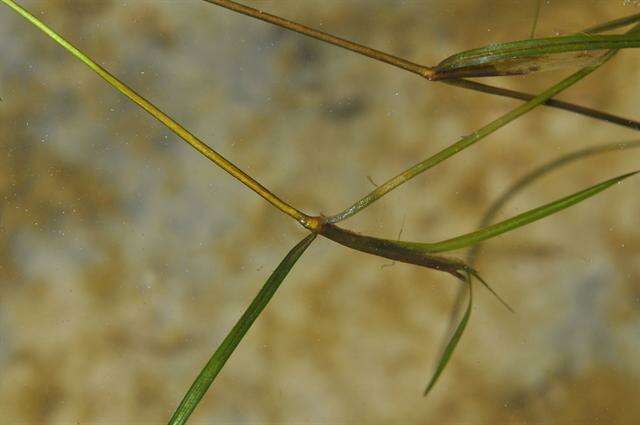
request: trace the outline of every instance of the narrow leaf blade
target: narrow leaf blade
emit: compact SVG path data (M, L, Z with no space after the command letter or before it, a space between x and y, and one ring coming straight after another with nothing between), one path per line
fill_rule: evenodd
M508 202L525 189L540 178L559 168L585 158L605 153L618 152L629 149L635 149L640 148L640 139L631 141L617 142L599 146L584 148L561 156L534 169L515 182L496 199L485 212L477 227L480 229L490 225L498 214ZM482 244L474 244L468 255L468 263L473 266L480 252Z
M409 242L398 242L405 245L409 245L417 248L421 247L429 253L450 251L470 246L482 241L489 239L516 229L546 217L583 201L609 188L638 173L640 171L634 171L605 181L573 194L528 211L503 221L476 231L437 243L429 243L425 244Z
M602 53L608 50L616 50L624 48L635 48L640 47L640 36L636 33L607 35L582 34L525 40L491 45L480 48L462 52L446 58L435 67L436 79L497 76L502 75L518 75L573 66L594 66L604 59Z
M467 307L463 317L455 330L437 362L435 370L422 396L427 396L433 388L446 367L465 330L469 320L472 308L473 297L473 293L471 281L471 277L468 273L466 276L466 281L469 291L469 295Z
M506 220L470 233L439 242L431 243L400 241L361 235L328 223L321 228L320 234L338 243L360 251L402 262L409 263L448 272L460 278L460 272L473 270L463 262L452 258L430 255L468 247L539 220L583 201L640 172L635 171L605 181L573 194L528 211Z
M267 280L250 305L219 346L187 392L180 404L170 419L169 424L173 425L184 424L192 413L224 365L256 319L266 306L282 282L300 257L315 238L316 234L312 233L296 245L286 256Z

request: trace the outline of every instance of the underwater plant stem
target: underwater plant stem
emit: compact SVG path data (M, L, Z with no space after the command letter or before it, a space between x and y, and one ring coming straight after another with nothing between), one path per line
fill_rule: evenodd
M358 234L329 223L324 223L319 231L319 234L339 244L355 250L381 257L408 264L413 264L419 266L449 273L459 279L464 280L463 272L470 271L465 263L456 259L432 254L409 246L404 246L396 242Z
M545 101L543 105L571 112L598 120L625 127L636 131L640 130L640 122L630 119L618 116L590 108L551 98ZM452 79L440 81L445 84L509 98L518 99L527 101L535 98L535 95L527 93L486 84L466 79Z
M433 72L429 67L417 64L402 58L332 35L283 18L278 16L272 15L263 11L228 0L203 0L203 1L220 6L238 13L258 19L275 25L343 48L408 71L429 79Z
M328 222L336 223L346 219L356 214L392 190L432 167L458 153L523 115L577 82L595 70L597 66L586 67L566 78L537 96L505 114L478 130L423 161L418 163L387 181L343 211L327 219Z
M583 68L516 108L498 118L470 135L465 137L434 155L408 169L389 180L349 207L336 215L327 218L327 222L336 223L354 215L392 190L421 173L463 150L502 127L540 105L571 86L590 74L617 54L618 49L613 49L604 54L598 62ZM640 31L640 23L628 30L625 34L634 34Z
M110 73L22 7L12 0L0 0L46 34L86 65L107 82L167 127L174 133L211 161L269 202L281 211L290 216L308 229L313 230L318 226L318 219L304 214L278 197L261 184L198 138L154 105Z
M638 22L640 19L640 13L635 14L620 18L597 25L586 29L581 32L589 34L604 32L612 30Z
M230 10L301 34L363 55L370 58L392 65L430 80L434 80L436 72L430 67L414 63L406 59L368 47L358 43L323 32L269 13L228 0L202 0L208 3L220 6ZM565 110L636 130L640 130L640 122L602 112L570 103L550 99L542 103L545 105ZM445 79L438 82L453 86L503 97L524 100L533 99L534 95L526 93L460 79ZM592 33L612 29L635 22L639 19L635 15L612 21L584 31L588 33Z
M536 2L533 21L532 26L530 33L530 38L534 38L536 32L537 26L539 19L542 0L535 0Z

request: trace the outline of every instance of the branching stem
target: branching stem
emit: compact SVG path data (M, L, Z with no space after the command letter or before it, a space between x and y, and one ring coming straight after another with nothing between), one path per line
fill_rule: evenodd
M573 74L534 98L505 114L471 134L424 160L418 163L387 181L346 209L327 220L332 223L336 223L346 219L356 214L376 201L389 192L427 170L458 153L535 108L547 100L569 87L595 70L595 65L583 69Z
M378 61L383 62L433 81L437 79L435 70L431 67L421 65L400 57L368 47L286 19L275 15L228 0L202 0L208 3L214 4L235 12L266 22L357 53ZM617 116L571 103L549 99L542 103L547 106L569 111L595 119L626 127L635 130L640 130L640 122ZM463 79L446 79L438 81L445 84L498 96L523 100L531 100L535 95ZM635 22L640 18L640 14L619 19L585 30L584 33L595 33L617 28Z
M335 36L271 14L228 0L202 0L208 3L214 4L244 15L252 17L275 25L340 47L419 75L425 78L430 79L434 72L429 67L417 64L402 58Z

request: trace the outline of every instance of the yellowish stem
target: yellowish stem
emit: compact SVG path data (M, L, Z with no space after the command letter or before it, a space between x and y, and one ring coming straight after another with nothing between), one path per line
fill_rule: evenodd
M292 217L305 227L311 230L316 230L320 224L318 218L311 217L301 212L275 195L261 184L187 130L181 125L91 59L13 0L0 0L3 2L31 23L37 27L85 64L111 85L145 110L200 153L283 212Z

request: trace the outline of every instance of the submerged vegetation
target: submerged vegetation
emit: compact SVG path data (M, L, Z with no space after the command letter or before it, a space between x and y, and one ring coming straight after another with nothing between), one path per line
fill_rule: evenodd
M238 166L231 162L129 86L13 0L0 0L41 30L121 93L145 110L197 151L307 230L309 234L294 246L267 280L255 298L201 371L170 419L173 424L185 423L251 326L259 316L297 261L319 235L349 248L370 254L447 273L462 284L458 306L462 303L467 292L467 304L461 319L453 324L432 376L426 381L425 396L432 390L450 360L471 316L473 296L473 281L479 282L510 310L508 304L491 288L475 265L482 242L512 231L582 202L636 174L638 171L624 173L493 224L498 211L517 193L536 179L565 164L605 152L637 148L640 142L633 141L580 150L557 159L525 176L494 203L481 220L478 230L436 242L394 240L361 234L343 227L342 222L358 214L395 189L477 143L503 127L540 106L552 107L637 131L640 127L638 121L571 103L555 100L556 96L592 73L623 49L640 47L640 13L602 24L573 35L529 39L485 46L452 55L434 66L426 66L319 31L268 13L226 0L209 0L205 1L351 51L425 78L425 85L437 82L493 95L523 100L520 105L445 148L392 177L341 211L329 216L308 214L287 202ZM537 94L520 92L465 79L496 76L527 75L531 73L576 68L575 72ZM472 248L466 261L441 254L468 247ZM619 34L602 34L626 28L626 32ZM457 309L451 317L457 320ZM530 34L535 35L535 23Z

